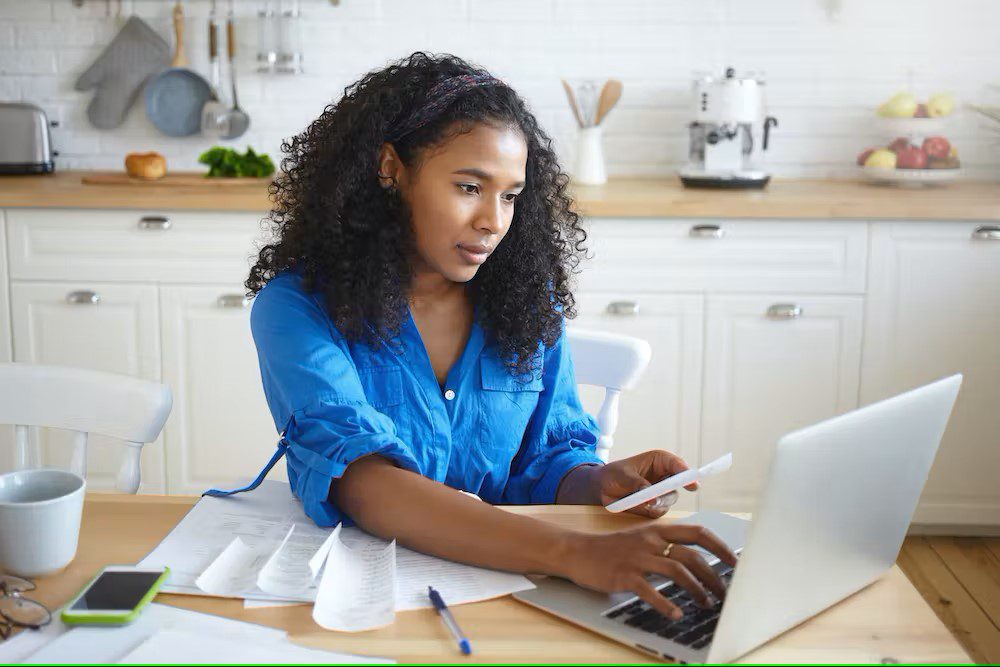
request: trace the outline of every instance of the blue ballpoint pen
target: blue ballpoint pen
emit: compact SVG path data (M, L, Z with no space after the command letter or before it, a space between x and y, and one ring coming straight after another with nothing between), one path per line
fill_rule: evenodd
M446 604L440 595L433 587L429 586L428 591L429 596L436 610L456 640L461 651L465 655L471 654L471 645L469 641L463 634Z

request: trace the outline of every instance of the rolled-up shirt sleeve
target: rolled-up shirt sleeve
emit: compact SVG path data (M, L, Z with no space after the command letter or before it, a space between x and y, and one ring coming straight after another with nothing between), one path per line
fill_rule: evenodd
M542 372L543 386L538 403L526 430L520 450L512 462L511 471L502 501L513 504L537 504L554 503L560 483L567 473L581 465L591 464L604 465L595 452L600 432L595 419L584 410L579 398L570 351L564 330L555 346L544 351Z
M302 502L305 513L319 525L330 526L342 521L353 523L329 498L330 483L341 476L352 461L370 454L382 455L403 468L422 473L410 447L398 438L393 421L368 402L345 339L332 324L317 299L299 289L298 278L279 276L267 284L255 298L250 318L252 335L257 351L265 396L276 427L286 445L287 470L292 491Z

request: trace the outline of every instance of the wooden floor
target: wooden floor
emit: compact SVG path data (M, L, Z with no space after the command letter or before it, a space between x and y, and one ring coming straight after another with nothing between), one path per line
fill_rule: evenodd
M977 663L1000 663L1000 538L912 536L906 538L898 560L898 564L939 617Z

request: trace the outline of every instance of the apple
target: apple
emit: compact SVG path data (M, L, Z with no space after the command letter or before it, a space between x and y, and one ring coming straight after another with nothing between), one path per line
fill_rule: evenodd
M914 117L925 118L929 117L928 109L926 104L920 103L922 104L918 104L917 108L914 114Z
M922 147L929 157L943 158L948 157L951 149L950 143L946 138L937 136L927 137L923 142Z
M899 92L892 97L880 106L878 111L880 116L891 117L913 117L917 109L918 105L912 94L905 92Z
M931 96L927 103L928 114L932 117L941 117L951 114L955 107L955 101L952 95L945 93L938 93Z
M910 148L912 145L907 137L898 137L891 142L888 146L888 149L898 154L901 151Z
M955 169L960 167L960 161L955 157L950 156L945 158L928 157L928 169Z
M891 169L896 167L897 161L897 157L894 152L885 148L880 148L873 151L866 160L864 166L868 167L887 168Z
M896 153L897 157L897 168L904 169L922 169L927 168L928 158L928 154L922 149L915 146L911 146Z
M874 148L867 148L858 155L857 160L857 165L861 166L865 165L868 158L876 149Z

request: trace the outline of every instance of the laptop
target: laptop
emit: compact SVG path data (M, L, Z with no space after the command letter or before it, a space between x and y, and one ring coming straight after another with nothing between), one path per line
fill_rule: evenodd
M708 610L697 607L685 591L664 578L653 580L661 594L684 606L685 618L673 622L630 593L606 594L594 592L557 577L536 580L537 589L515 593L514 598L660 658L692 663L730 662L874 582L895 563L953 407L963 377L958 374L781 437L778 443L752 522L717 512L701 511L677 522L705 525L741 555L735 571L711 555L710 562L728 586L725 603Z

